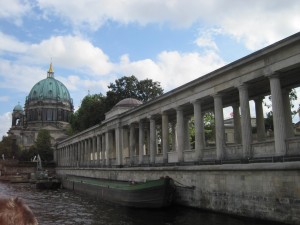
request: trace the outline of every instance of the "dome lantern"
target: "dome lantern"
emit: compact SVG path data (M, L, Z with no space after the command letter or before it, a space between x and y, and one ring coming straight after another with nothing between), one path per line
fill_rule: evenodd
M52 65L52 63L51 61L49 69L47 73L47 78L54 78L54 73Z

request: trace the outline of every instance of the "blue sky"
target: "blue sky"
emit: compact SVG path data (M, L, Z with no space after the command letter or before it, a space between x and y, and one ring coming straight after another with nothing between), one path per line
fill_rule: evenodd
M250 1L232 0L92 0L74 0L70 1L54 0L0 0L0 136L4 135L10 127L12 110L17 103L24 105L25 99L34 84L45 77L52 58L56 78L64 83L68 88L77 109L86 93L106 93L108 84L122 76L134 75L139 79L149 78L160 82L164 90L168 91L279 40L300 31L300 2L296 0L254 0Z

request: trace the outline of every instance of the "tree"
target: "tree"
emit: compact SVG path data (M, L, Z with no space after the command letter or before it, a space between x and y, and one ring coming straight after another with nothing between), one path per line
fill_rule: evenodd
M67 130L69 135L82 131L99 123L105 119L105 113L111 110L117 103L123 99L128 98L134 98L139 100L145 102L149 101L162 94L163 94L163 90L160 86L160 82L154 82L150 79L146 79L140 81L133 75L129 77L124 76L112 83L108 87L109 89L104 97L100 92L100 94L88 95L84 97L79 108L76 112L71 115L70 120L71 128Z
M39 130L37 138L35 142L35 145L36 153L40 155L41 159L47 161L52 161L53 159L53 151L51 147L51 136L49 131L44 129L40 129L42 130ZM34 151L34 148L33 149Z
M133 74L132 76L128 77L125 76L120 78L115 81L115 83L111 83L108 87L109 89L106 94L107 98L106 99L107 107L109 110L120 101L123 99L128 98L134 98L140 100L140 101L145 102L149 101L163 94L163 90L161 87L159 82L155 82L151 79L147 79L139 81L138 80Z
M106 97L101 94L96 94L92 95L86 95L82 101L80 108L75 112L75 113L71 115L70 122L72 128L72 132L69 133L74 133L79 132L86 129L99 123L103 120L105 119L105 114L107 110L105 103L105 101Z
M297 96L296 89L292 89L289 93L289 97L291 109L291 115L294 116L297 114L297 110L293 109L295 108L294 101L297 100ZM273 130L273 112L271 109L271 111L267 113L267 118L265 120L265 126L267 130ZM264 104L267 108L271 108L272 106L272 104L264 101ZM272 98L271 94L270 96L268 96L269 101L271 102Z
M2 141L0 143L0 154L1 158L3 153L5 157L6 158L18 158L20 151L20 150L17 144L16 145L16 140L13 135L12 137L11 135L9 136L3 136Z

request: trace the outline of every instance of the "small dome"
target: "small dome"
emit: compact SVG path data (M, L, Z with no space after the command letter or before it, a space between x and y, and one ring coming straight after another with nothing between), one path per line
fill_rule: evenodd
M14 108L13 111L23 111L23 107L18 103Z
M142 102L136 99L132 98L127 98L125 99L124 99L117 103L116 106L121 107L132 107L137 106L143 104Z

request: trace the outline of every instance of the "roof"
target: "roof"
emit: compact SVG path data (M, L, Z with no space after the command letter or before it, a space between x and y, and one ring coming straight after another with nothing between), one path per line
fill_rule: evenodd
M72 103L72 99L71 98L68 90L65 85L61 82L55 79L53 75L54 74L51 62L50 67L48 73L47 78L44 79L36 83L32 88L27 97L28 101L35 100L43 100L47 99L61 101L67 101Z
M143 104L142 102L136 99L132 98L126 98L118 102L115 106L120 107L130 107L137 106Z
M20 104L19 102L14 108L13 111L23 111L23 108Z

